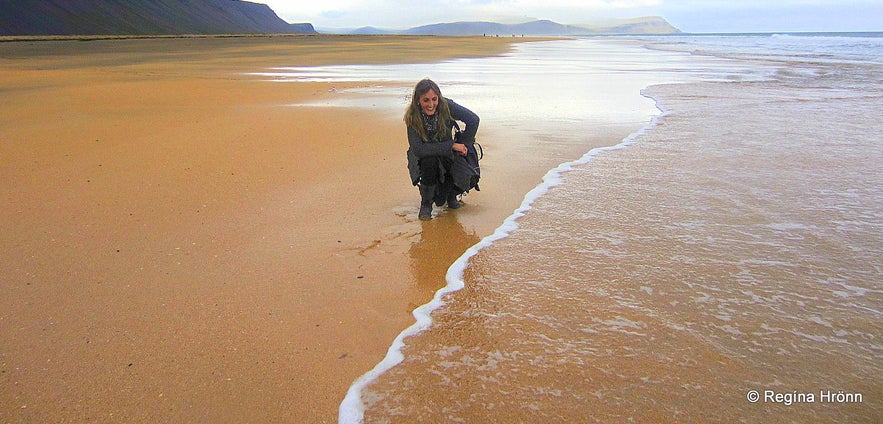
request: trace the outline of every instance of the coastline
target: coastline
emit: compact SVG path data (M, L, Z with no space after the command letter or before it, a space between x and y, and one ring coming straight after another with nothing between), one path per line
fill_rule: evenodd
M572 181L538 200L532 213L519 220L524 229L478 254L467 272L466 288L451 295L446 307L434 313L434 327L407 342L405 361L375 381L365 392L367 422L520 420L573 422L583 419L725 420L733 416L824 420L847 416L866 421L880 412L877 403L810 406L815 400L804 397L800 409L754 404L753 387L825 387L833 381L856 400L880 391L873 378L877 358L864 342L875 333L875 253L880 245L873 217L879 215L875 166L876 105L856 90L875 70L873 65L837 79L797 77L813 73L783 72L783 80L650 84L645 91L666 116L642 134L634 147L599 157L596 163L567 176ZM830 110L843 111L844 122L831 125L823 115ZM735 109L747 114L721 128ZM791 405L792 400L763 398L762 403ZM849 366L830 366L832 359L850 357ZM806 354L782 356L786 348ZM812 396L812 388L789 394Z
M193 421L334 422L340 402L354 380L380 362L395 336L413 323L412 309L429 301L442 285L448 266L473 244L494 231L559 159L530 162L517 169L504 166L518 144L505 142L515 136L484 121L480 137L495 152L483 161L485 190L462 210L422 223L408 216L418 198L404 171L404 133L399 115L367 110L288 107L329 97L340 84L305 82L289 84L264 81L246 74L274 67L418 61L500 54L524 39L397 36L312 36L275 38L192 38L0 43L0 73L5 100L1 106L0 192L10 205L2 210L3 295L9 301L0 311L3 333L0 416L6 421ZM629 130L610 127L596 137L598 146L617 144Z
M351 382L379 359L394 336L409 323L411 310L431 288L420 289L411 273L407 252L414 234L402 232L402 218L390 211L415 199L409 184L374 184L375 179L407 180L395 162L402 158L401 123L370 112L288 108L283 105L328 95L328 84L308 83L282 86L243 75L274 66L401 61L417 52L428 61L464 55L493 55L508 51L511 40L414 37L312 37L296 38L106 40L86 42L21 42L0 44L3 87L0 188L7 205L2 211L3 307L0 311L3 333L0 416L5 422L62 421L233 420L330 422L336 419L338 405Z
M373 368L358 378L350 388L340 407L339 423L363 423L366 406L363 401L364 390L385 373L402 363L404 359L405 339L418 335L432 327L434 321L432 316L435 311L445 306L452 295L466 287L465 274L471 259L497 241L506 238L519 227L518 220L531 210L535 201L560 184L565 174L577 167L588 163L597 156L607 152L626 148L647 131L657 125L658 121L666 114L660 109L660 114L655 117L644 127L630 134L617 144L597 147L593 148L577 159L563 163L548 171L542 178L542 182L525 194L521 204L491 233L483 237L463 252L450 266L445 273L446 284L434 293L433 299L413 310L415 322L399 334L393 342L384 358Z

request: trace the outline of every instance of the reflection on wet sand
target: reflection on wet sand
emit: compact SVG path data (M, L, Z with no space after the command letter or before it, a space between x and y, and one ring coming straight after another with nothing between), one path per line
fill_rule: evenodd
M419 240L413 243L408 252L410 257L412 273L417 283L417 288L422 299L431 299L436 291L445 286L445 275L448 268L466 249L479 242L480 238L474 231L468 233L463 225L459 222L455 213L445 213L430 221L421 221L422 231Z

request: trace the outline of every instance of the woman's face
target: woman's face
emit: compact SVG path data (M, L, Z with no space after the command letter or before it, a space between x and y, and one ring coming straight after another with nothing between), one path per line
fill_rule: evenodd
M418 97L418 99L422 112L429 116L435 115L439 100L438 94L433 90L431 89Z

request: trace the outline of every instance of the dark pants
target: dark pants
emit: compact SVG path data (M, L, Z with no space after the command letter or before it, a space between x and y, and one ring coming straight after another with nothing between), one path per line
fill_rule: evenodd
M428 186L435 185L451 180L450 171L451 171L452 163L450 159L438 156L429 156L419 160L419 163L421 175L421 183Z
M457 189L450 174L452 166L452 161L448 158L437 156L430 156L419 160L421 176L421 185L428 186L437 186L434 195L436 205L442 205L451 195L456 196L463 191Z

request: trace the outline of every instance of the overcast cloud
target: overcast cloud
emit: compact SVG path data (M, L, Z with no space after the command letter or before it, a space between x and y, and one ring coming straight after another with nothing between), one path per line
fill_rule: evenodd
M319 30L327 28L355 28L370 26L387 29L403 29L435 23L462 21L491 21L505 23L518 23L538 19L548 19L564 24L589 24L604 19L637 17L655 15L667 19L671 24L685 32L754 32L819 31L883 31L883 2L876 0L712 0L701 1L679 0L402 0L251 0L269 5L281 18L289 22L310 22Z

